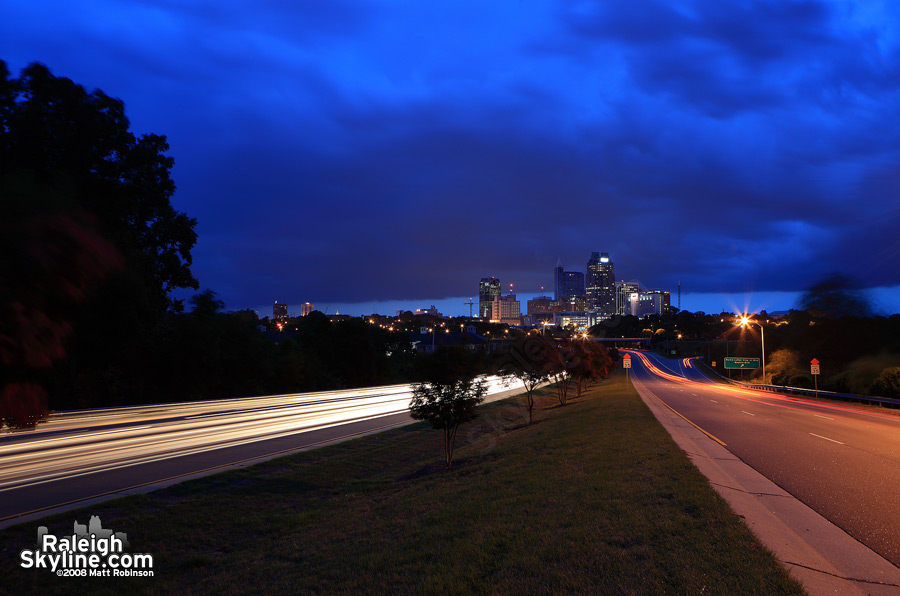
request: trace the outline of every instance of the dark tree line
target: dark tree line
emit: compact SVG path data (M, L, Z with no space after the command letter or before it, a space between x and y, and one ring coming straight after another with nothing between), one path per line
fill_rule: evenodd
M212 292L207 291L194 297L191 312L170 315L162 326L157 345L153 351L154 361L146 368L155 375L145 381L145 401L161 401L157 396L170 396L166 401L181 401L326 390L390 384L408 380L413 366L414 356L406 334L394 333L360 319L332 323L319 311L289 322L285 331L262 333L259 329L260 322L252 311L223 313Z

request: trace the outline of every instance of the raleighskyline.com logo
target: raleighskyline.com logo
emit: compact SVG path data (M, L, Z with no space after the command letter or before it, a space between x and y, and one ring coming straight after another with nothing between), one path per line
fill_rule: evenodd
M72 536L58 537L49 533L46 526L39 526L37 534L37 548L33 550L23 550L20 554L20 564L22 568L46 569L58 576L135 577L150 577L154 576L153 565L153 556L146 553L125 553L125 548L129 546L126 534L103 528L99 516L92 516L88 525L80 524L75 521Z

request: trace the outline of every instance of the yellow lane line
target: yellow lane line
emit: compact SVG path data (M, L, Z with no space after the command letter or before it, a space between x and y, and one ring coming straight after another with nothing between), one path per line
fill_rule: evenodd
M642 388L675 414L684 420L692 426L725 448L726 443L721 440L711 433L696 424L677 411L639 381L637 381L641 384Z

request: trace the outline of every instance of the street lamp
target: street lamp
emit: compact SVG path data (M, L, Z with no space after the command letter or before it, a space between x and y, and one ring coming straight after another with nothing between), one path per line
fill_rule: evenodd
M760 328L761 334L762 363L763 376L764 380L764 384L768 384L765 367L765 353L764 332L764 328L760 322L751 320L748 316L745 315L740 317L739 322L741 327L744 327L755 324Z

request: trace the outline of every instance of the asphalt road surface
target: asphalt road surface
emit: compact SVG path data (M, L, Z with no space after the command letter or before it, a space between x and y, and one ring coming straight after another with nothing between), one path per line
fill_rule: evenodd
M776 394L712 382L688 360L668 360L651 354L632 352L634 383L641 383L666 405L715 439L725 444L728 450L852 536L896 565L900 567L900 416L872 408Z

